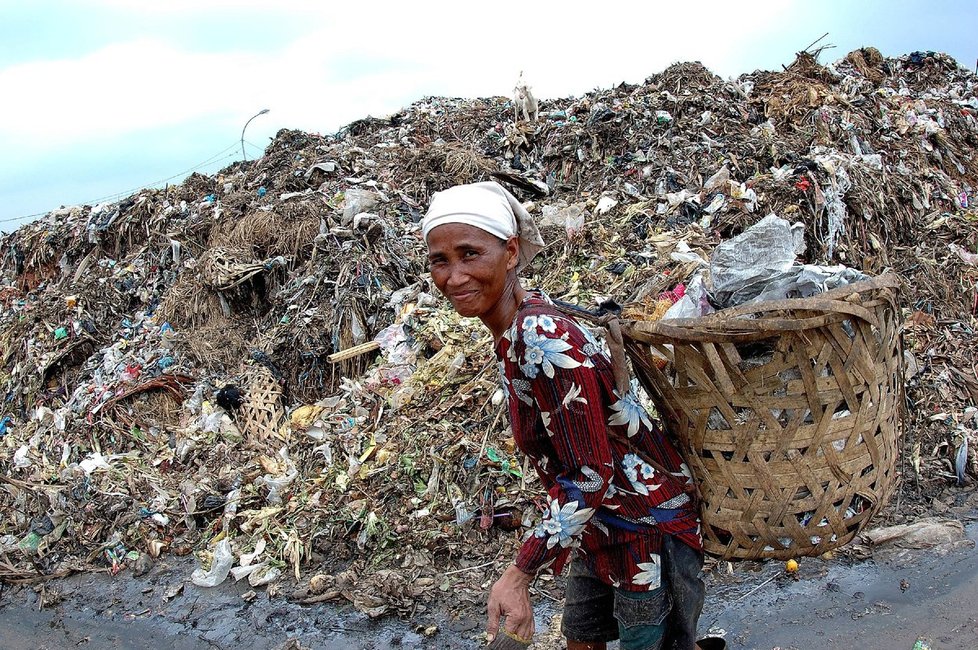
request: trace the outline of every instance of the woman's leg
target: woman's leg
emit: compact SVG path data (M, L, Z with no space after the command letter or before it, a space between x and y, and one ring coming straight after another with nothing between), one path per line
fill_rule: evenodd
M585 566L583 561L577 556L571 563L565 591L565 602L562 620L562 633L567 638L568 650L605 650L607 641L618 638L618 625L613 615L614 593L611 587L597 579Z
M664 535L663 540L664 565L663 570L664 582L668 587L673 607L667 620L668 628L664 650L692 650L698 647L695 642L697 638L697 624L704 605L705 593L705 585L700 576L703 565L703 555L672 536Z

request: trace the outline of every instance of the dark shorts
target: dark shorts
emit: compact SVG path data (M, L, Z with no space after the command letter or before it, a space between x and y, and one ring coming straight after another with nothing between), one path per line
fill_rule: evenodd
M567 639L582 642L604 642L620 639L620 650L693 650L696 638L696 626L704 603L705 587L700 575L703 564L702 554L666 534L663 538L661 587L645 592L632 592L614 588L600 581L579 561L572 561L567 581L565 604L562 621L562 632Z

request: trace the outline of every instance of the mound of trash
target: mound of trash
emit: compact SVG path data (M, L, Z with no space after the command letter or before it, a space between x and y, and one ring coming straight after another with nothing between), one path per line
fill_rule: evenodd
M417 612L443 592L475 603L539 517L541 491L509 434L490 336L479 322L457 317L430 283L419 223L432 193L459 183L496 179L518 196L538 219L548 246L525 272L526 284L587 307L611 297L638 313L660 317L700 281L717 247L772 214L794 224L787 266L847 267L855 276L894 271L903 279L908 420L903 446L904 515L956 482L974 482L977 384L974 326L978 292L974 191L978 186L976 77L943 53L919 52L890 60L865 47L828 66L806 51L785 69L722 80L697 63L676 64L638 85L626 84L576 97L539 101L538 116L516 115L511 99L424 98L390 117L361 119L326 137L282 129L260 159L112 203L58 209L0 239L0 580L18 584L100 567L117 573L163 555L198 555L197 585L214 586L231 577L257 586L299 581L294 597L306 603L344 597L369 614Z

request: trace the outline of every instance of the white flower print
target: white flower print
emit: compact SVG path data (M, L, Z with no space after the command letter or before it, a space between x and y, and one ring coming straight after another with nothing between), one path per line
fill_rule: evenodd
M540 315L537 320L537 325L544 331L550 333L556 333L556 324L552 317L548 315Z
M589 358L594 356L601 351L593 344L587 341L581 348L583 353Z
M538 323L538 317L530 315L523 318L521 329L524 331L532 330L536 328Z
M512 391L509 378L507 377L505 369L505 364L502 360L497 362L501 385L505 394L508 396L512 394Z
M592 331L589 328L581 326L580 329L587 343L585 344L584 349L588 350L589 356L600 354L603 350L601 343L596 339Z
M648 585L649 591L659 587L661 583L661 573L660 564L661 560L659 554L652 554L649 562L638 563L636 567L640 570L632 578L632 583L638 585Z
M630 392L610 406L616 413L609 418L609 425L627 425L627 436L632 438L638 431L641 424L647 428L651 428L652 424L647 413L638 401L633 393Z
M592 526L606 537L610 536L610 532L606 525L597 518L593 518L591 522Z
M555 367L570 369L579 367L581 363L562 353L573 348L564 339L541 336L531 331L526 331L524 335L525 348L524 359L521 369L526 376L532 379L536 378L540 366L548 378L553 378L555 373Z
M514 378L511 383L514 394L518 397L519 400L532 407L535 404L532 396L532 385L524 379Z
M584 508L578 509L578 501L571 501L562 506L557 499L550 499L549 510L535 530L534 535L539 538L546 538L546 543L548 550L559 544L563 548L571 547L575 542L575 538L581 535L587 522L594 512L594 508Z
M512 327L504 332L502 338L509 342L506 352L506 356L509 361L514 363L517 361L517 357L515 348L514 341L518 335L515 322Z
M692 474L690 469L685 462L680 464L680 472L671 472L671 474L678 477L681 476L686 477L686 485L690 485L693 483L693 479Z
M545 411L540 411L541 419L544 429L548 435L548 436L552 437L556 434L549 428L552 420L550 413Z
M646 481L654 478L655 474L654 468L647 464L636 455L632 453L627 453L622 460L622 464L625 475L629 480L633 489L638 493L643 495L647 495L652 491L658 490L662 484L651 484Z
M537 346L528 346L525 352L524 356L526 363L530 364L539 365L543 363L544 357L543 349Z
M677 509L685 505L691 501L691 499L685 492L678 495L658 505L658 509Z
M580 396L582 392L582 388L575 382L568 390L562 401L562 407L567 407L569 403L578 402L587 405L588 403L586 398Z

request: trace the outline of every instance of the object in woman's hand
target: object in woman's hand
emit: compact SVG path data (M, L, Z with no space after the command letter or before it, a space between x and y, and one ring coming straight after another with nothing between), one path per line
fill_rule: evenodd
M526 641L502 629L492 642L487 646L491 650L525 650L529 647L532 640Z

